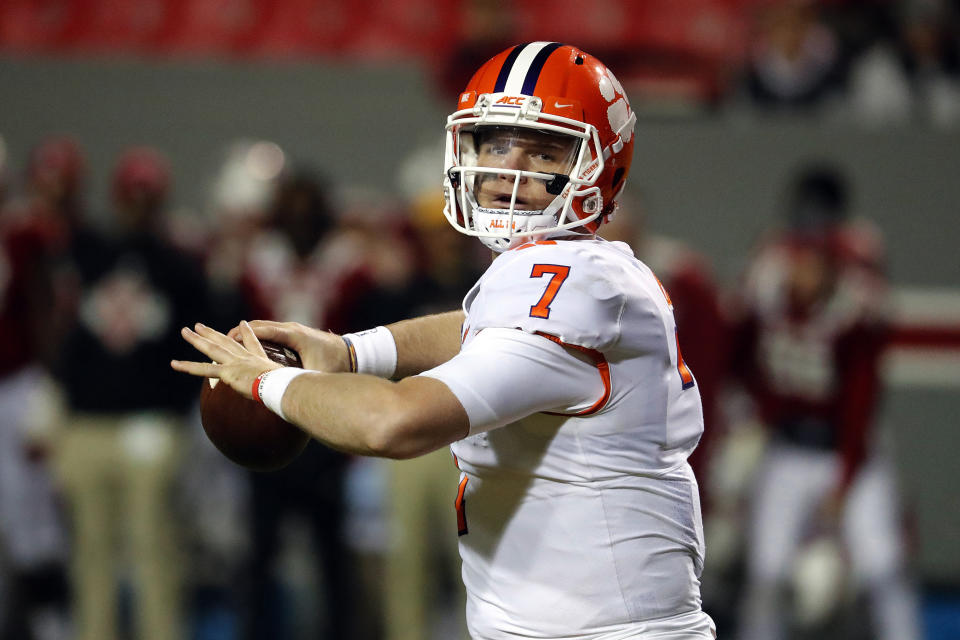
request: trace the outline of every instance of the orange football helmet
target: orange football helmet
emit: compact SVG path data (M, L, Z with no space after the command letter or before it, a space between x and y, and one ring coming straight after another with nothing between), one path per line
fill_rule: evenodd
M614 210L631 165L636 119L624 90L611 71L598 59L572 46L549 42L535 42L512 47L489 60L475 74L459 98L457 110L448 117L445 162L446 217L458 231L476 237L496 251L503 251L532 238L570 234L593 234Z

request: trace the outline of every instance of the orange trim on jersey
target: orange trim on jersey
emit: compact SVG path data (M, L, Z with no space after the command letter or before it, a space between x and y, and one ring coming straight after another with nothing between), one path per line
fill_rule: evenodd
M677 353L677 358L678 362L677 367L679 373L681 377L682 387L685 390L691 388L696 383L693 375L687 364L685 362L680 347L678 331L675 327L675 333Z
M523 244L516 247L511 250L520 250L532 247L538 245L557 245L556 241L552 240L542 240L540 241L536 241Z
M695 385L695 380L691 371L684 361L680 347L678 330L675 324L675 338L677 353L677 367L681 380L683 390L689 389ZM673 314L674 308L672 300L666 288L657 276L653 274L666 300L669 309Z
M595 413L604 407L611 395L611 382L609 366L604 355L598 350L566 343L556 336L536 330L536 334L554 342L562 347L575 349L591 358L597 368L604 386L604 392L600 399L590 407L582 411L574 413L552 412L547 411L541 412L549 415L568 416L583 416Z
M673 310L674 306L671 298L667 290L656 274L653 274L667 302L669 309Z
M466 518L465 509L465 491L469 478L464 472L458 486L457 496L455 502L455 507L457 516L458 536L469 534Z

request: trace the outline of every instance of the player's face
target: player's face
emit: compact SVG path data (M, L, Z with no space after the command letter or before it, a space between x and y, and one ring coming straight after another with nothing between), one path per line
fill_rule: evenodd
M528 129L509 127L488 127L476 134L477 154L476 166L517 171L569 175L576 157L579 141L571 136L556 135ZM541 210L548 206L556 196L547 192L546 185L549 180L521 175L510 172L501 174L489 173L480 174L477 178L476 196L478 204L483 207L509 209L515 185L518 181L515 208L519 210Z
M792 297L800 306L808 306L824 298L831 290L834 280L834 269L825 251L811 247L799 247L792 250L788 284Z

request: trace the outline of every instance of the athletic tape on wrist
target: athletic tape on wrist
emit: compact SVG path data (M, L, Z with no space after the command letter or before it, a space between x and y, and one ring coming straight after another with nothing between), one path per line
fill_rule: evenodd
M384 378L391 378L396 370L398 357L396 343L390 330L383 326L378 327L357 333L346 334L342 336L351 354L351 359L355 358L355 372L369 374Z
M253 383L253 398L285 420L288 420L282 409L282 398L289 384L298 376L310 372L298 367L285 367L264 372Z

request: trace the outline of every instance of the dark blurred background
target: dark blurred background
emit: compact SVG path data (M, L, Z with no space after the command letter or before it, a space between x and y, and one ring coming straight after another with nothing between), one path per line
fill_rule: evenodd
M694 264L719 309L709 322L726 323L758 250L788 226L789 184L810 164L829 165L843 181L848 218L865 222L891 332L878 365L883 384L868 436L892 461L903 555L924 639L960 638L960 514L955 497L960 478L954 452L960 409L960 4L954 0L594 0L457 0L128 0L6 0L0 4L0 201L5 252L0 268L4 338L0 408L0 638L197 638L452 638L464 633L451 518L456 474L445 451L405 464L349 459L314 445L290 468L277 474L251 474L228 462L205 441L197 416L198 389L163 369L179 347L175 330L198 319L225 330L242 318L270 317L349 331L456 306L489 257L445 225L441 189L444 121L475 67L510 44L554 39L581 47L613 68L638 114L636 152L620 215L609 235L628 241L661 274L680 256ZM765 439L726 365L697 362L696 346L683 346L695 372L712 370L717 418L701 454L708 550L703 596L723 638L739 637L751 483ZM836 601L788 618L790 637L880 638L853 580L839 586L828 565L793 591L832 592Z

